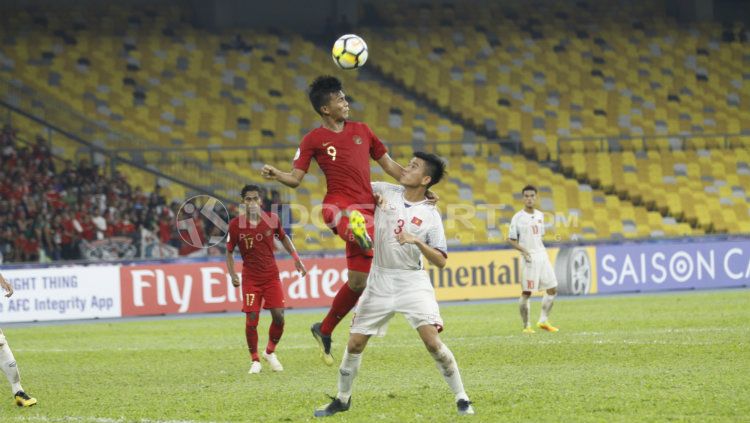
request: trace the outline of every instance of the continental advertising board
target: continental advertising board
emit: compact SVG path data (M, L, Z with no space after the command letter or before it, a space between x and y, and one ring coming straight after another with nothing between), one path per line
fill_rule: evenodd
M521 292L521 273L522 259L516 250L498 249L499 250L451 252L446 267L441 269L428 265L427 269L435 288L438 300L456 300L506 298L518 297ZM568 248L548 248L548 252L558 280L558 289L562 294L575 295L593 294L597 292L596 275L596 251L594 247L572 247Z

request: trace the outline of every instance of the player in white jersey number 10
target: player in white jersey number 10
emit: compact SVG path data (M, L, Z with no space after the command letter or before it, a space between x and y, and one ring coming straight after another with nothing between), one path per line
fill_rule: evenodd
M548 319L556 294L557 280L542 239L545 232L544 213L534 208L537 198L537 189L531 185L527 185L522 190L524 209L515 214L511 221L508 238L511 245L521 252L524 260L521 279L522 293L520 300L520 312L524 326L523 333L534 333L529 321L530 309L530 297L534 291L545 291L542 301L542 308L540 318L536 326L549 332L558 332L557 328L551 325Z

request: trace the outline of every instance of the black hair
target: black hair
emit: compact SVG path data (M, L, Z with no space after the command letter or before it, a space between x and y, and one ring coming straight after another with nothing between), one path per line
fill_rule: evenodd
M522 195L527 191L533 191L535 194L538 193L536 187L532 185L527 185L522 189L521 193Z
M249 184L244 186L241 192L241 197L244 199L246 193L248 192L255 191L259 193L260 196L262 193L262 189L257 185L253 184Z
M414 152L414 157L421 159L426 162L426 175L431 177L431 181L427 186L428 189L439 182L443 177L446 172L446 164L444 160L436 154L417 151L418 152Z
M310 102L316 113L321 114L320 108L328 103L330 95L340 92L343 88L341 81L335 77L327 75L317 77L310 85L308 95Z

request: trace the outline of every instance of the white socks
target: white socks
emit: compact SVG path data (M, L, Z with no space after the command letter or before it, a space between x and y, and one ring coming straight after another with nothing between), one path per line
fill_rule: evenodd
M346 404L350 399L352 391L353 382L358 372L361 362L362 354L354 354L350 353L346 349L339 369L338 392L337 398Z
M437 352L431 354L436 362L436 366L443 376L455 396L456 401L463 399L468 401L468 397L465 392L457 364L453 354L446 345L442 344L440 348Z
M539 321L542 322L546 322L549 314L552 308L554 300L557 295L550 295L545 293L542 299L542 308Z
M14 356L8 345L4 335L0 334L0 365L8 380L12 387L13 394L19 391L23 390L20 381L20 376Z
M529 327L530 305L530 297L521 296L519 300L519 309L522 319L524 327L525 328Z

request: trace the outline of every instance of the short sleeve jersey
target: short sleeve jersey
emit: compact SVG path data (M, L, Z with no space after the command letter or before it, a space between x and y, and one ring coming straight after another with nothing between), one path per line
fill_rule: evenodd
M243 260L243 283L247 282L244 278L248 278L250 283L260 284L279 279L279 273L274 254L274 236L281 240L286 236L277 214L261 212L261 216L256 224L251 223L245 216L236 217L230 221L227 247L228 251L234 251L235 246L238 246Z
M366 124L359 122L346 121L342 131L338 133L322 127L317 128L308 133L302 140L295 156L293 164L294 168L307 172L313 157L326 177L327 191L324 203L345 202L346 206L354 204L372 204L372 192L370 184L370 159L378 160L387 152L387 148L374 134Z
M441 216L436 208L425 200L414 203L407 202L404 197L404 187L382 182L376 182L371 185L375 193L380 195L384 201L382 207L377 207L375 213L374 259L373 264L379 267L393 269L416 270L423 269L422 255L418 247L412 244L406 244L400 245L397 240L397 235L402 231L406 231L414 235L429 246L438 250L447 258L447 245Z
M509 231L509 239L515 240L525 249L530 253L544 251L544 247L542 239L545 232L544 215L541 211L535 209L532 215L523 210L516 213L511 220Z

